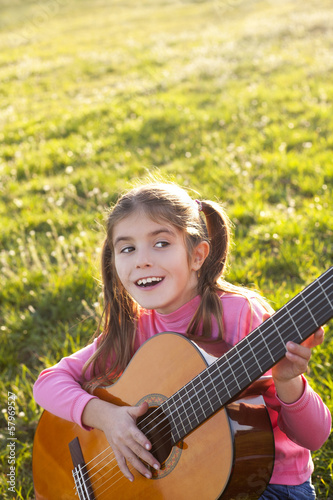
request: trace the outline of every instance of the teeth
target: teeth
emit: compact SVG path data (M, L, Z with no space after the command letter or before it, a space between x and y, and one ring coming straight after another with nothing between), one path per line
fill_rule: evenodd
M154 282L158 282L162 281L163 278L157 277L148 277L150 278L139 279L137 282L138 285L141 286L148 285L146 284Z

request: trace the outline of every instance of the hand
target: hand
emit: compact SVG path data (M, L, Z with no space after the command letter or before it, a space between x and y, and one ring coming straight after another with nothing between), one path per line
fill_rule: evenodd
M117 406L98 399L92 399L86 406L82 419L86 425L97 428L103 431L108 441L112 448L119 467L126 478L133 482L134 477L129 468L130 463L136 470L149 479L153 476L142 460L155 469L160 469L160 464L149 451L152 446L150 442L144 434L140 431L136 425L137 418L145 414L148 408L148 404L144 403L139 406Z
M132 481L134 478L129 469L128 463L132 464L136 470L149 479L153 476L151 473L141 461L142 459L149 465L159 470L160 465L156 459L149 452L152 446L144 434L137 428L136 423L137 418L145 414L148 408L148 404L144 403L137 407L114 407L109 422L104 432L112 448L120 469L127 478Z
M293 342L288 342L286 345L287 351L285 357L273 367L272 374L278 395L285 403L292 403L301 397L303 390L303 384L300 375L307 371L309 361L311 357L311 349L316 346L321 344L324 339L324 332L323 328L319 328L318 330L300 345Z

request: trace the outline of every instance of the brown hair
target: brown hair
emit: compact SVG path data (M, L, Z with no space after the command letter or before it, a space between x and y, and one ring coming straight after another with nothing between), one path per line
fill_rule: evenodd
M104 324L102 333L99 337L97 350L84 366L84 374L91 363L93 380L87 384L91 387L116 379L127 365L133 354L137 318L139 313L139 306L127 292L118 278L114 263L114 252L112 239L114 226L123 219L136 211L141 210L155 221L166 221L177 228L183 233L189 260L196 245L203 241L207 241L211 249L198 274L198 293L203 298L187 329L188 338L209 341L211 337L212 325L212 317L216 320L219 330L219 339L223 338L222 306L218 292L239 292L240 288L227 283L223 277L226 266L230 241L230 224L229 219L221 206L213 201L201 201L196 203L185 190L174 184L153 183L132 189L121 197L108 215L105 239L102 252L102 275L104 295ZM107 364L111 367L106 371Z

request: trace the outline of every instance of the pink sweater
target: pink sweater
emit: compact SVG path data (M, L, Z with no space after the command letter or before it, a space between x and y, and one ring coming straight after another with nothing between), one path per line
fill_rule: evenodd
M273 427L275 443L275 464L270 483L292 485L300 484L309 479L314 469L310 451L320 448L329 436L331 425L331 414L319 396L314 392L304 377L304 392L300 399L292 404L284 404L276 395L274 385L265 393L264 397ZM83 427L81 419L84 408L88 401L94 397L82 389L81 384L83 383L82 368L84 364L96 350L97 339L93 343L70 356L64 358L56 365L43 371L34 385L34 396L37 403L53 414L76 423ZM255 297L251 296L252 310L246 298L232 294L223 294L222 299L225 341L233 346L269 316L268 312ZM139 320L135 346L136 350L149 338L158 333L167 331L185 334L187 326L199 304L200 297L198 296L171 314L162 315L153 310L144 311ZM217 343L214 355L218 356L222 355L221 344ZM217 338L217 324L213 328L213 337Z

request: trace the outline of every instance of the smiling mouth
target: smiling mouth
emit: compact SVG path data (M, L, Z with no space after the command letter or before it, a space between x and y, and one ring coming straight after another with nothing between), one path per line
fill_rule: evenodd
M146 278L143 278L136 281L136 285L142 288L145 288L153 286L162 281L165 278L159 277L150 277Z

